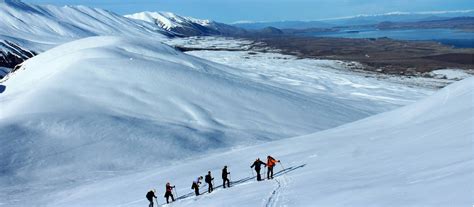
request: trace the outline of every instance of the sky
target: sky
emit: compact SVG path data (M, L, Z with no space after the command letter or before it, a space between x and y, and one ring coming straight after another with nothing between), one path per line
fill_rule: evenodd
M101 8L109 10L119 14L129 14L144 11L169 11L184 16L188 16L205 19L210 19L226 23L233 23L239 21L270 21L293 20L314 20L362 14L378 14L397 11L408 12L431 11L462 10L467 10L474 9L474 0L368 0L22 0L29 3L42 4L67 5L83 5Z

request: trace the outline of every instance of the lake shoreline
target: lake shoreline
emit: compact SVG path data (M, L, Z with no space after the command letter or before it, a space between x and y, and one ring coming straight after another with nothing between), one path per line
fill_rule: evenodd
M466 30L446 29L439 29L441 28L433 29L387 29L365 28L349 28L351 29L325 31L307 32L296 34L297 36L306 37L322 37L345 38L357 39L376 38L384 38L384 37L396 40L407 41L432 41L457 48L474 48L474 33Z

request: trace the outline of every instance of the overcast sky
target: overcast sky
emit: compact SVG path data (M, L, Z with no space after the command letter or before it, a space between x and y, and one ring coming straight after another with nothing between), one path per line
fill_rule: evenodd
M143 11L169 11L181 15L214 20L227 23L231 23L242 20L257 21L300 20L313 20L362 14L377 14L398 11L408 12L427 11L462 10L474 9L474 0L23 0L27 2L42 4L67 5L83 5L102 8L121 14L128 14Z

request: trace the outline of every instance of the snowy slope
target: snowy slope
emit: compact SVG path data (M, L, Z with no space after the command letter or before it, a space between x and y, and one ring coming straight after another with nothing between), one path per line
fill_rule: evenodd
M73 183L107 177L132 171L139 171L152 166L159 166L210 151L225 149L305 134L336 126L366 117L367 113L340 102L338 98L320 98L310 95L296 93L248 79L246 74L238 70L187 55L162 44L150 44L142 39L135 39L116 37L91 37L64 44L30 59L3 84L6 88L2 95L0 119L0 144L1 188L5 191L39 183L44 187L67 181Z
M37 5L25 3L18 0L2 0L0 3L0 42L10 42L31 52L32 51L39 53L63 43L82 38L91 36L108 35L121 36L148 37L155 40L163 39L172 34L162 29L158 28L152 24L141 21L135 21L105 10L86 7L84 6L67 6L61 7L49 5ZM10 48L0 47L3 53L8 53L15 54L15 51ZM22 61L9 60L17 64ZM0 54L0 58L8 56ZM5 64L0 64L2 66L10 66Z
M180 200L169 206L375 206L470 206L474 201L472 193L474 170L474 160L472 156L472 142L474 135L474 90L474 79L470 78L447 87L429 98L408 106L329 130L313 134L220 153L208 154L200 159L184 160L173 165L105 180L91 182L85 185L72 187L65 184L58 190L47 195L42 194L35 204L53 206L144 206L148 204L144 197L145 193L152 187L157 188L159 202L163 203L164 182L170 181L177 186ZM211 194L205 194L197 198L192 195L190 187L191 181L211 169L216 179L215 185L220 185L220 170L223 165L229 165L234 186L229 189L219 188ZM286 169L280 172L281 166L277 166L277 176L273 181L255 182L249 166L256 157L263 157L270 153L280 160Z
M170 12L142 12L134 14L126 15L126 17L156 24L159 27L171 32L185 36L217 35L235 34L244 33L245 31L241 29L228 25L221 23L209 20L203 20L190 17L186 17L180 16Z

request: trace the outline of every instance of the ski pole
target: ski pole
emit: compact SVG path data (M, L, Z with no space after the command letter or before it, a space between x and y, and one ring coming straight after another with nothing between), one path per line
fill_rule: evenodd
M251 167L252 176L255 177L255 175L252 168Z
M280 161L280 165L282 168L282 170L285 170L286 169Z
M176 187L174 187L174 190L176 198L178 198L178 193L177 195Z
M286 173L285 172L286 168L283 166L281 162L279 162L282 169L282 174L284 177L285 179L286 177Z
M160 206L156 197L155 199L157 206Z
M204 184L201 189L204 189L204 192L202 193L200 191L199 189L199 193L200 195L204 193L206 192L206 190L207 184Z

